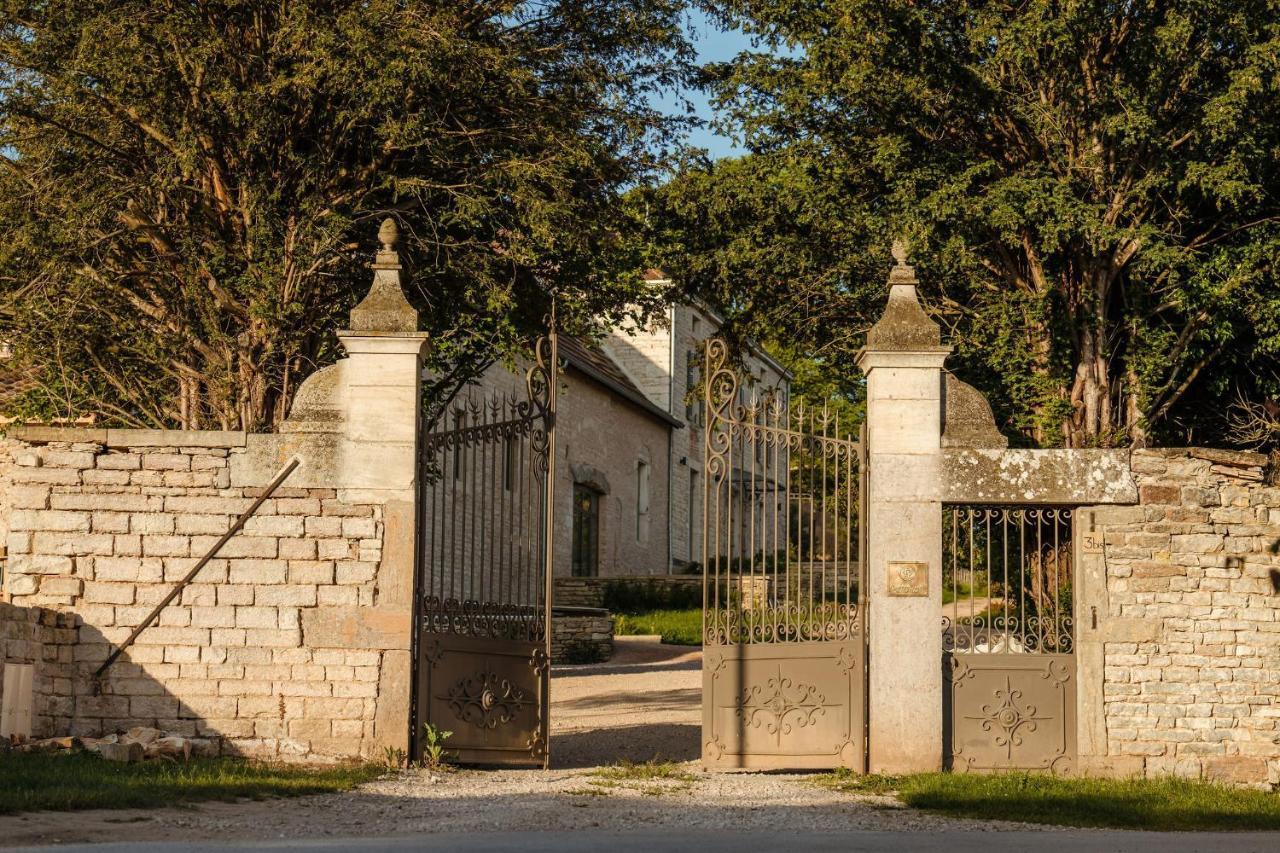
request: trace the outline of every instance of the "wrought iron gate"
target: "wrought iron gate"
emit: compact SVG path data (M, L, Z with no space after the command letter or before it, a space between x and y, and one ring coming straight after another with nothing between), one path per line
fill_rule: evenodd
M1038 769L1070 773L1076 761L1076 680L1072 602L1073 584L1070 509L957 506L944 508L944 597L943 640L944 654L944 757L947 768L962 771Z
M722 340L708 340L704 356L706 410L703 542L704 566L703 763L710 768L865 768L865 644L859 597L858 525L862 444L842 434L838 420L827 411L791 406L783 391L748 389L728 361L728 348Z
M556 337L554 330L536 343L534 365L526 372L524 392L471 396L454 406L422 442L420 479L423 484L419 579L419 613L415 725L420 758L425 725L452 733L444 747L459 763L546 766L549 758L550 579L553 532L551 513L554 478Z

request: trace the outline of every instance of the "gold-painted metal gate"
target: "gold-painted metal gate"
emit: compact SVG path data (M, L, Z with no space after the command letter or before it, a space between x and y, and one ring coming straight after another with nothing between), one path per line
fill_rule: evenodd
M549 758L550 577L554 542L551 511L554 482L556 336L554 330L535 346L535 363L526 373L523 392L469 396L451 407L423 439L420 476L422 486L418 589L417 676L414 713L417 757L421 757L426 725L451 733L444 745L451 759L464 764L546 766Z
M1070 508L952 506L944 507L944 764L955 771L1043 770L1069 774L1076 764L1076 677L1072 607L1073 579Z
M844 767L865 770L865 641L859 599L860 571L858 526L862 443L842 434L837 416L790 403L784 389L750 388L730 363L726 342L711 338L704 353L706 407L703 520L704 583L703 764L710 768L798 769Z

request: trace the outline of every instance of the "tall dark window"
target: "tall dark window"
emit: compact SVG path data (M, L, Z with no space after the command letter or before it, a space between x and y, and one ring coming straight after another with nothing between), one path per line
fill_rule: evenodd
M689 349L686 353L686 400L685 415L686 423L693 424L697 411L697 404L701 396L697 391L697 368L695 352Z
M599 493L585 486L574 485L574 501L572 547L572 574L579 577L596 576L599 572L598 558L599 552Z

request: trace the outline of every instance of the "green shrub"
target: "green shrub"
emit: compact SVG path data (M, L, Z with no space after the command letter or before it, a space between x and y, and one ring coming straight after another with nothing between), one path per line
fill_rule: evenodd
M633 614L656 610L682 610L702 606L702 593L700 585L662 583L653 579L641 580L629 579L625 580L613 580L606 583L602 597L602 605L611 612L617 614Z

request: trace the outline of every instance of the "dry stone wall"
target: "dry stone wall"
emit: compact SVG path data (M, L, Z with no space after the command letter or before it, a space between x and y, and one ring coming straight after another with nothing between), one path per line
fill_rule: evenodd
M551 650L552 660L559 664L584 664L606 661L612 656L614 647L613 620L607 613L558 614L553 617Z
M347 625L333 615L375 605L384 531L383 506L343 501L333 489L283 487L275 493L109 671L98 692L89 676L261 492L257 489L231 487L231 459L245 451L243 434L144 432L126 447L90 440L53 440L21 447L9 472L8 594L15 604L72 611L83 619L68 707L58 705L58 733L100 735L142 724L184 735L221 738L230 751L259 756L318 758L373 754L375 719L386 644L375 627Z
M1185 449L1134 451L1131 464L1139 489L1138 505L1093 508L1084 514L1085 531L1099 536L1107 594L1098 603L1103 654L1102 711L1108 760L1113 771L1150 775L1173 774L1246 784L1280 784L1280 489L1264 482L1265 456L1222 451ZM1093 614L1083 613L1086 626Z
M79 619L76 615L35 607L23 607L0 602L0 706L17 708L27 704L19 697L5 697L6 682L17 688L17 679L5 679L7 667L28 665L32 667L29 732L22 731L34 738L49 737L68 729L71 724L76 667L74 657L78 636ZM5 735L18 734L17 730L0 732Z

